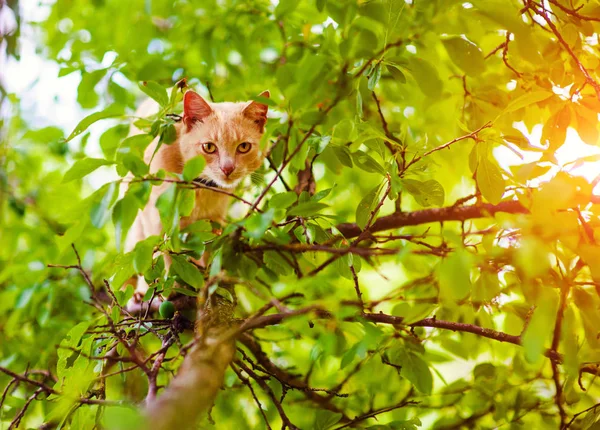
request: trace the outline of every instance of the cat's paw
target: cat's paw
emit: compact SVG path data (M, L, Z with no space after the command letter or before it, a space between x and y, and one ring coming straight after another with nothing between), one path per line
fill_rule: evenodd
M160 296L156 296L149 302L143 302L143 294L136 292L133 296L128 302L125 308L129 313L133 315L137 315L148 312L148 307L150 312L157 312L161 304L165 300Z

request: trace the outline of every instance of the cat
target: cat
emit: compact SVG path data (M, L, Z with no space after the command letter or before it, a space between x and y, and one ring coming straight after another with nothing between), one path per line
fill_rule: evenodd
M205 157L206 165L198 179L201 184L231 191L246 177L262 165L263 157L260 144L267 118L268 105L255 101L232 103L210 103L195 92L188 90L183 96L183 112L182 121L176 124L177 138L172 144L160 146L157 151L158 137L145 149L144 160L150 166L150 174L162 169L170 172L181 173L187 161L199 155ZM125 252L133 250L136 244L150 236L161 234L162 226L156 203L159 196L171 185L166 182L153 187L149 200L144 209L140 210L128 234L125 245ZM224 224L230 200L229 195L206 189L197 189L194 207L190 216L183 218L180 222L181 228L201 219L207 219ZM137 280L135 292L127 307L130 313L139 313L143 308L142 298L148 289L148 285L141 274ZM147 116L157 111L157 105L153 103L143 103L136 115ZM130 134L141 134L141 131L132 126ZM165 254L165 264L167 271L171 260ZM157 309L161 299L152 303L152 310ZM265 91L258 96L269 99L269 92Z

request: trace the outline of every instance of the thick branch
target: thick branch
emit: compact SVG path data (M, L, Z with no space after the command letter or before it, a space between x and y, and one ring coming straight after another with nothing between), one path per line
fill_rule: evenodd
M223 382L224 375L234 356L235 348L233 340L222 341L219 337L214 335L205 338L203 343L198 343L188 352L178 373L165 390L157 399L149 404L147 410L148 420L153 430L188 429L195 429L201 416L211 408Z
M434 222L455 221L462 221L479 218L492 217L497 213L526 214L530 212L519 202L515 200L511 201L507 201L494 205L485 203L468 206L453 206L438 208L427 209L411 212L396 213L379 218L369 229L371 233L403 227L425 224ZM337 229L347 238L357 237L363 231L355 223L344 223L337 226Z
M148 420L153 430L188 429L195 429L199 420L213 405L216 397L223 383L225 372L232 362L235 351L235 338L231 336L234 305L228 301L220 301L212 297L203 303L199 300L200 307L196 324L196 341L185 357L178 373L156 400L149 399L146 412Z
M366 319L372 322L396 325L407 325L411 327L429 327L469 333L495 340L501 342L511 343L518 346L522 346L521 336L513 335L482 327L470 324L441 320L434 318L428 318L409 324L403 323L403 318L385 314L370 313L366 313L361 316ZM549 358L554 362L560 363L562 360L562 356L552 349L548 349L545 354Z

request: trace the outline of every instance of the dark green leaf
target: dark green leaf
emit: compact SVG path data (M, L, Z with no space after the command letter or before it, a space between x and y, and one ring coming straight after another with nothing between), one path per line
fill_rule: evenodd
M193 264L187 261L185 257L178 255L171 255L172 261L171 270L175 272L181 279L191 286L198 289L203 285L203 277L201 273L199 268Z

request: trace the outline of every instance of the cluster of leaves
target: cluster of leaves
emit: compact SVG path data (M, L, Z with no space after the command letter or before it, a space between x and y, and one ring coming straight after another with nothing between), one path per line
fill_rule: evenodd
M61 65L60 75L81 74L77 100L83 109L93 109L68 136L58 127L37 128L22 115L13 116L8 133L13 149L2 155L0 281L1 379L6 385L0 405L0 423L81 428L132 428L139 418L135 403L152 400L172 379L195 340L191 329L195 302L228 303L240 328L236 355L224 376L224 386L204 423L228 428L289 427L327 429L353 427L388 429L495 427L534 428L593 428L600 419L596 378L600 361L600 252L595 233L600 226L592 185L560 165L555 155L572 127L590 146L598 143L600 57L593 47L600 23L600 3L580 1L420 0L212 1L72 1L55 3L43 24L45 54ZM167 146L175 140L184 76L189 86L215 101L246 100L268 88L271 113L262 145L268 155L262 168L234 193L229 222L222 227L204 220L182 227L180 219L191 214L196 189L207 187L193 180L205 166L202 157L190 160L181 173L150 173L141 154L154 137ZM137 214L157 186L165 188L157 203L165 235L149 237L125 254L122 243ZM133 317L123 308L134 292L127 279L142 275L150 285L146 301L161 295L174 297L179 311L173 319L145 313ZM150 118L130 117L141 96L158 101L161 112ZM533 161L507 169L497 161L500 147ZM520 130L542 124L541 143L532 142ZM110 179L94 190L85 179L91 176ZM126 137L131 120L147 134ZM89 130L109 123L96 142ZM168 254L173 263L167 272L163 256ZM206 270L194 263L205 254Z

